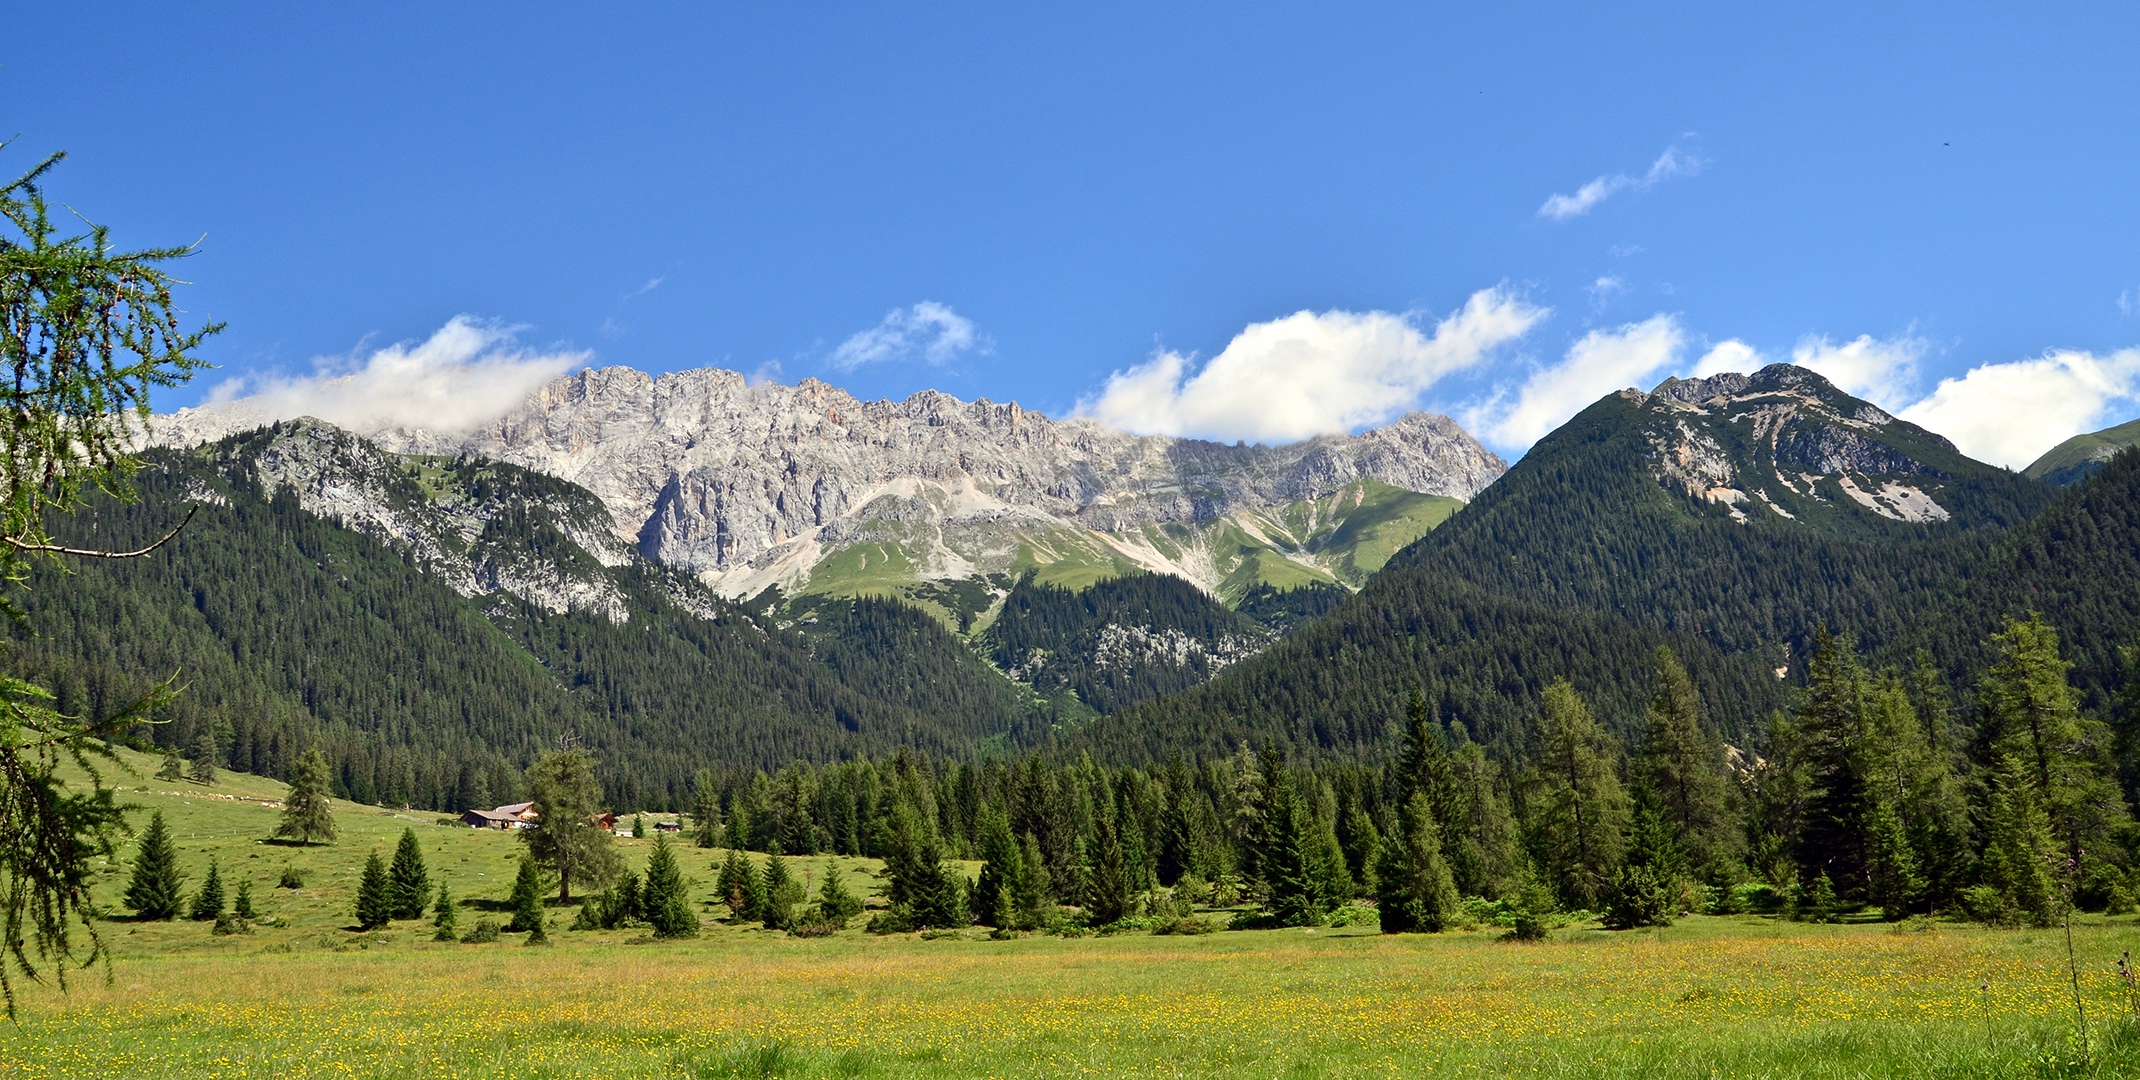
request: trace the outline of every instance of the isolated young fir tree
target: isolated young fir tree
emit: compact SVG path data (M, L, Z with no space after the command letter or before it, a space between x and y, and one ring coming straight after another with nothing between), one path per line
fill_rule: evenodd
M162 755L162 763L155 774L156 779L164 781L178 781L184 779L183 758L175 752L167 752Z
M226 899L216 860L212 857L208 873L194 899L189 912L190 918L196 921L212 921L222 914L226 905Z
M130 884L122 900L144 920L168 920L176 917L182 906L183 874L177 864L177 856L162 810L154 812L140 842L134 863Z
M1594 720L1587 705L1566 679L1550 684L1544 693L1539 752L1532 766L1531 812L1535 846L1544 872L1564 902L1577 908L1596 909L1608 894L1625 851L1627 801L1617 777L1618 746Z
M251 881L250 876L239 876L232 907L233 914L248 920L255 918L255 910L252 902Z
M657 937L670 938L695 936L699 927L697 916L693 912L687 895L688 884L682 873L680 864L666 836L660 836L647 863L645 882L639 893L639 907Z
M458 940L457 929L456 907L447 886L442 882L437 891L433 906L433 924L435 928L434 941L450 942Z
M513 916L506 928L507 932L522 932L539 933L543 930L545 919L542 894L544 890L539 869L532 855L523 853L508 903Z
M398 919L422 919L430 898L430 882L418 840L412 828L405 828L389 868L389 892L392 917Z
M1384 933L1419 932L1440 932L1452 922L1461 904L1454 878L1442 853L1439 824L1426 794L1415 791L1400 809L1396 827L1381 845L1375 870L1380 927Z
M275 832L276 837L295 839L304 844L332 841L337 836L328 793L330 767L321 748L313 747L300 756L293 770L281 817Z
M359 929L367 931L387 927L394 914L391 886L386 865L374 849L369 854L361 875L356 897L355 914Z

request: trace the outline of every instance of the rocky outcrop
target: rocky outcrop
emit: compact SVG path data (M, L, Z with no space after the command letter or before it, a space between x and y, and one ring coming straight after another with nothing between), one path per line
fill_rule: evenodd
M622 538L651 558L697 575L729 596L748 595L776 582L793 588L836 553L894 543L911 579L946 579L1007 570L1035 558L1037 536L1081 536L1142 566L1140 529L1202 522L1328 496L1351 482L1372 480L1414 492L1468 499L1505 471L1505 464L1447 417L1416 413L1359 436L1333 435L1284 446L1249 446L1126 434L1083 419L1055 420L1012 403L966 402L930 390L899 401L862 401L814 378L795 385L752 384L736 372L705 368L657 376L611 366L558 379L510 414L472 433L398 429L362 432L386 449L403 454L481 455L580 484L601 499ZM258 424L240 407L221 406L158 417L151 434L157 442L184 446Z
M1779 519L1801 522L1853 506L1889 520L1922 524L1944 522L1953 516L1935 497L1961 473L1990 468L1965 458L1943 437L1899 420L1871 404L1844 394L1817 373L1795 365L1775 364L1750 374L1726 373L1703 379L1670 379L1647 395L1632 392L1630 400L1650 412L1643 429L1648 442L1651 473L1661 484L1709 504L1719 505L1738 522L1763 509Z

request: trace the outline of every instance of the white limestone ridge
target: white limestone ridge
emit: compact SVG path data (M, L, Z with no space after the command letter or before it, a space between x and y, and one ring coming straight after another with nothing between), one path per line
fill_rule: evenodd
M1261 540L1272 531L1273 512L1371 480L1410 492L1469 500L1507 467L1447 416L1413 413L1359 436L1331 435L1273 448L1127 434L1084 419L1055 420L1012 403L966 402L929 390L900 401L864 402L817 379L753 385L735 371L699 369L658 376L611 366L559 378L496 421L467 433L395 428L357 431L392 453L484 456L568 480L593 492L609 510L619 537L661 563L689 571L726 596L748 596L776 583L793 592L839 556L839 572L855 580L949 580L1078 558L1177 573L1212 591L1229 570L1195 529L1222 520ZM149 428L152 443L189 447L270 422L241 401L159 415ZM1319 573L1313 555L1280 537L1270 550Z

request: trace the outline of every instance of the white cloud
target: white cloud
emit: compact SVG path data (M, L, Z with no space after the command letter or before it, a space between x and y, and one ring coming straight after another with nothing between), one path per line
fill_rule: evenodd
M1703 378L1722 373L1750 373L1765 365L1765 361L1753 347L1737 339L1728 339L1713 346L1696 362L1692 373L1694 377Z
M1668 179L1697 174L1706 163L1673 147L1666 149L1641 177L1622 174L1600 176L1583 185L1571 195L1553 194L1538 209L1536 216L1562 222L1586 214L1598 205L1621 192L1646 190Z
M1560 363L1534 371L1511 400L1502 392L1468 410L1465 425L1498 446L1522 448L1531 444L1607 393L1632 386L1648 388L1651 379L1670 370L1678 362L1685 337L1674 316L1664 314L1613 329L1592 331L1571 346Z
M302 377L271 376L226 381L212 392L203 409L226 409L265 421L311 416L360 433L396 428L419 428L442 432L465 432L506 414L542 385L587 363L588 352L537 353L514 347L514 329L458 315L420 344L404 342L376 350L365 358L320 358L314 362L314 374Z
M974 322L935 301L923 301L908 308L891 310L876 327L856 333L840 344L829 357L833 366L848 372L864 364L920 357L933 366L943 366L964 351L988 351L989 344Z
M1917 361L1929 350L1927 341L1911 336L1882 340L1864 335L1838 346L1824 336L1803 338L1793 350L1791 362L1819 373L1847 393L1893 409L1915 398L1918 379Z
M1585 289L1591 294L1593 310L1601 310L1618 297L1629 292L1631 288L1624 279L1617 276L1608 275L1597 278L1593 284Z
M2055 351L2035 359L1977 366L1958 378L1943 379L1930 395L1899 411L1899 417L1948 437L1968 456L2019 470L2070 436L2107 426L2113 405L2140 397L2140 349L2126 349L2104 356L2078 351Z
M1476 366L1497 348L1522 336L1548 313L1499 288L1478 291L1458 310L1424 333L1411 316L1385 312L1305 311L1247 327L1203 367L1191 373L1192 358L1161 350L1145 363L1113 374L1097 397L1079 400L1077 413L1127 431L1273 442L1291 441L1383 422L1414 406L1421 394L1443 377Z

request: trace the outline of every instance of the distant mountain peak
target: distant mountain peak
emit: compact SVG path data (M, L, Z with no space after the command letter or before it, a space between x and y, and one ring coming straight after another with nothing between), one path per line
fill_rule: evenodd
M708 368L656 375L604 366L556 379L506 415L467 434L392 427L360 432L394 453L485 456L583 485L607 506L619 536L657 561L692 573L727 596L750 596L764 589L867 592L1040 569L1076 580L1139 569L1177 574L1212 592L1236 594L1253 583L1341 582L1356 585L1364 572L1447 512L1375 500L1375 554L1363 568L1350 539L1326 551L1345 514L1368 504L1361 485L1374 484L1429 500L1470 500L1507 467L1447 416L1414 413L1360 435L1328 435L1284 446L1236 445L1121 432L1082 418L1058 420L1022 407L925 390L900 400L863 401L820 379L753 384L738 372ZM240 402L157 417L154 441L189 446L267 422Z

